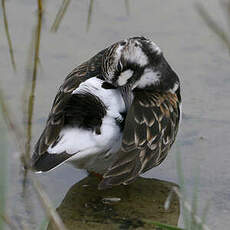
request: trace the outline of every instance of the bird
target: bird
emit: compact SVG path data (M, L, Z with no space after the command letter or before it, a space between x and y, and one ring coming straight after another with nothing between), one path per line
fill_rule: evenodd
M137 36L121 40L111 45L98 53L87 61L77 67L66 77L55 98L44 129L34 148L31 160L32 168L38 172L50 171L66 162L72 164L77 168L82 169L102 175L102 179L98 185L98 189L106 189L118 185L126 185L134 181L138 176L154 167L158 166L166 157L175 140L181 120L181 105L180 82L179 77L166 60L161 49L150 39L141 36Z

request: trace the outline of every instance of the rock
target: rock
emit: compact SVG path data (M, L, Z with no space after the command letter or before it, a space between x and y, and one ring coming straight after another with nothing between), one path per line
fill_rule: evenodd
M85 229L104 230L127 229L158 229L150 222L157 222L174 225L177 225L180 210L179 209L179 201L174 194L169 208L166 212L164 205L172 186L175 186L175 184L154 179L139 178L132 184L125 186L119 186L109 189L100 191L96 188L100 180L94 176L89 176L71 187L61 204L57 209L57 211L60 215L67 228L71 230ZM53 229L50 224L48 229Z

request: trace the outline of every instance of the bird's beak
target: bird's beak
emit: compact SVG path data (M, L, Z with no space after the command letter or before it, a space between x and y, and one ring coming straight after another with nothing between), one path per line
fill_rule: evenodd
M123 85L125 86L120 86L119 89L120 91L125 104L126 110L128 111L132 103L133 97L132 89L131 85Z

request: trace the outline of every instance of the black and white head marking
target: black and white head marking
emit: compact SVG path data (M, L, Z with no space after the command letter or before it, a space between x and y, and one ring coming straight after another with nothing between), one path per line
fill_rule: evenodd
M166 90L174 89L175 82L179 82L176 75L166 61L160 48L152 41L143 37L133 37L116 43L109 47L103 58L103 62L102 67L103 74L106 80L115 86L123 86L131 83L133 89L135 88L142 89L146 87L156 87L160 89Z
M165 59L161 50L154 42L149 39L142 37L134 37L118 42L109 47L103 57L102 66L102 71L104 79L109 83L116 87L120 87L127 109L131 104L132 99L131 90L148 90L162 92L168 91L171 92L176 92L180 85L179 80L175 72L171 68L168 63Z
M154 60L153 55L157 56L161 54L161 51L157 45L151 41L143 37L133 37L119 42L114 44L110 47L108 49L106 53L103 58L102 70L104 74L105 79L109 82L117 86L121 86L125 85L129 83L133 83L140 78L143 73L144 69Z

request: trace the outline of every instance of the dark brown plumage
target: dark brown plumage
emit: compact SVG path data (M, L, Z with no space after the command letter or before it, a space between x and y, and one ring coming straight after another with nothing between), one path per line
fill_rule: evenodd
M118 153L118 159L104 176L103 180L98 187L101 189L108 188L117 184L127 184L133 181L137 176L158 165L165 159L170 148L174 142L178 129L180 117L180 110L179 106L180 102L180 95L175 93L148 92L139 90L140 91L134 92L134 100L127 116L124 131L121 149Z

